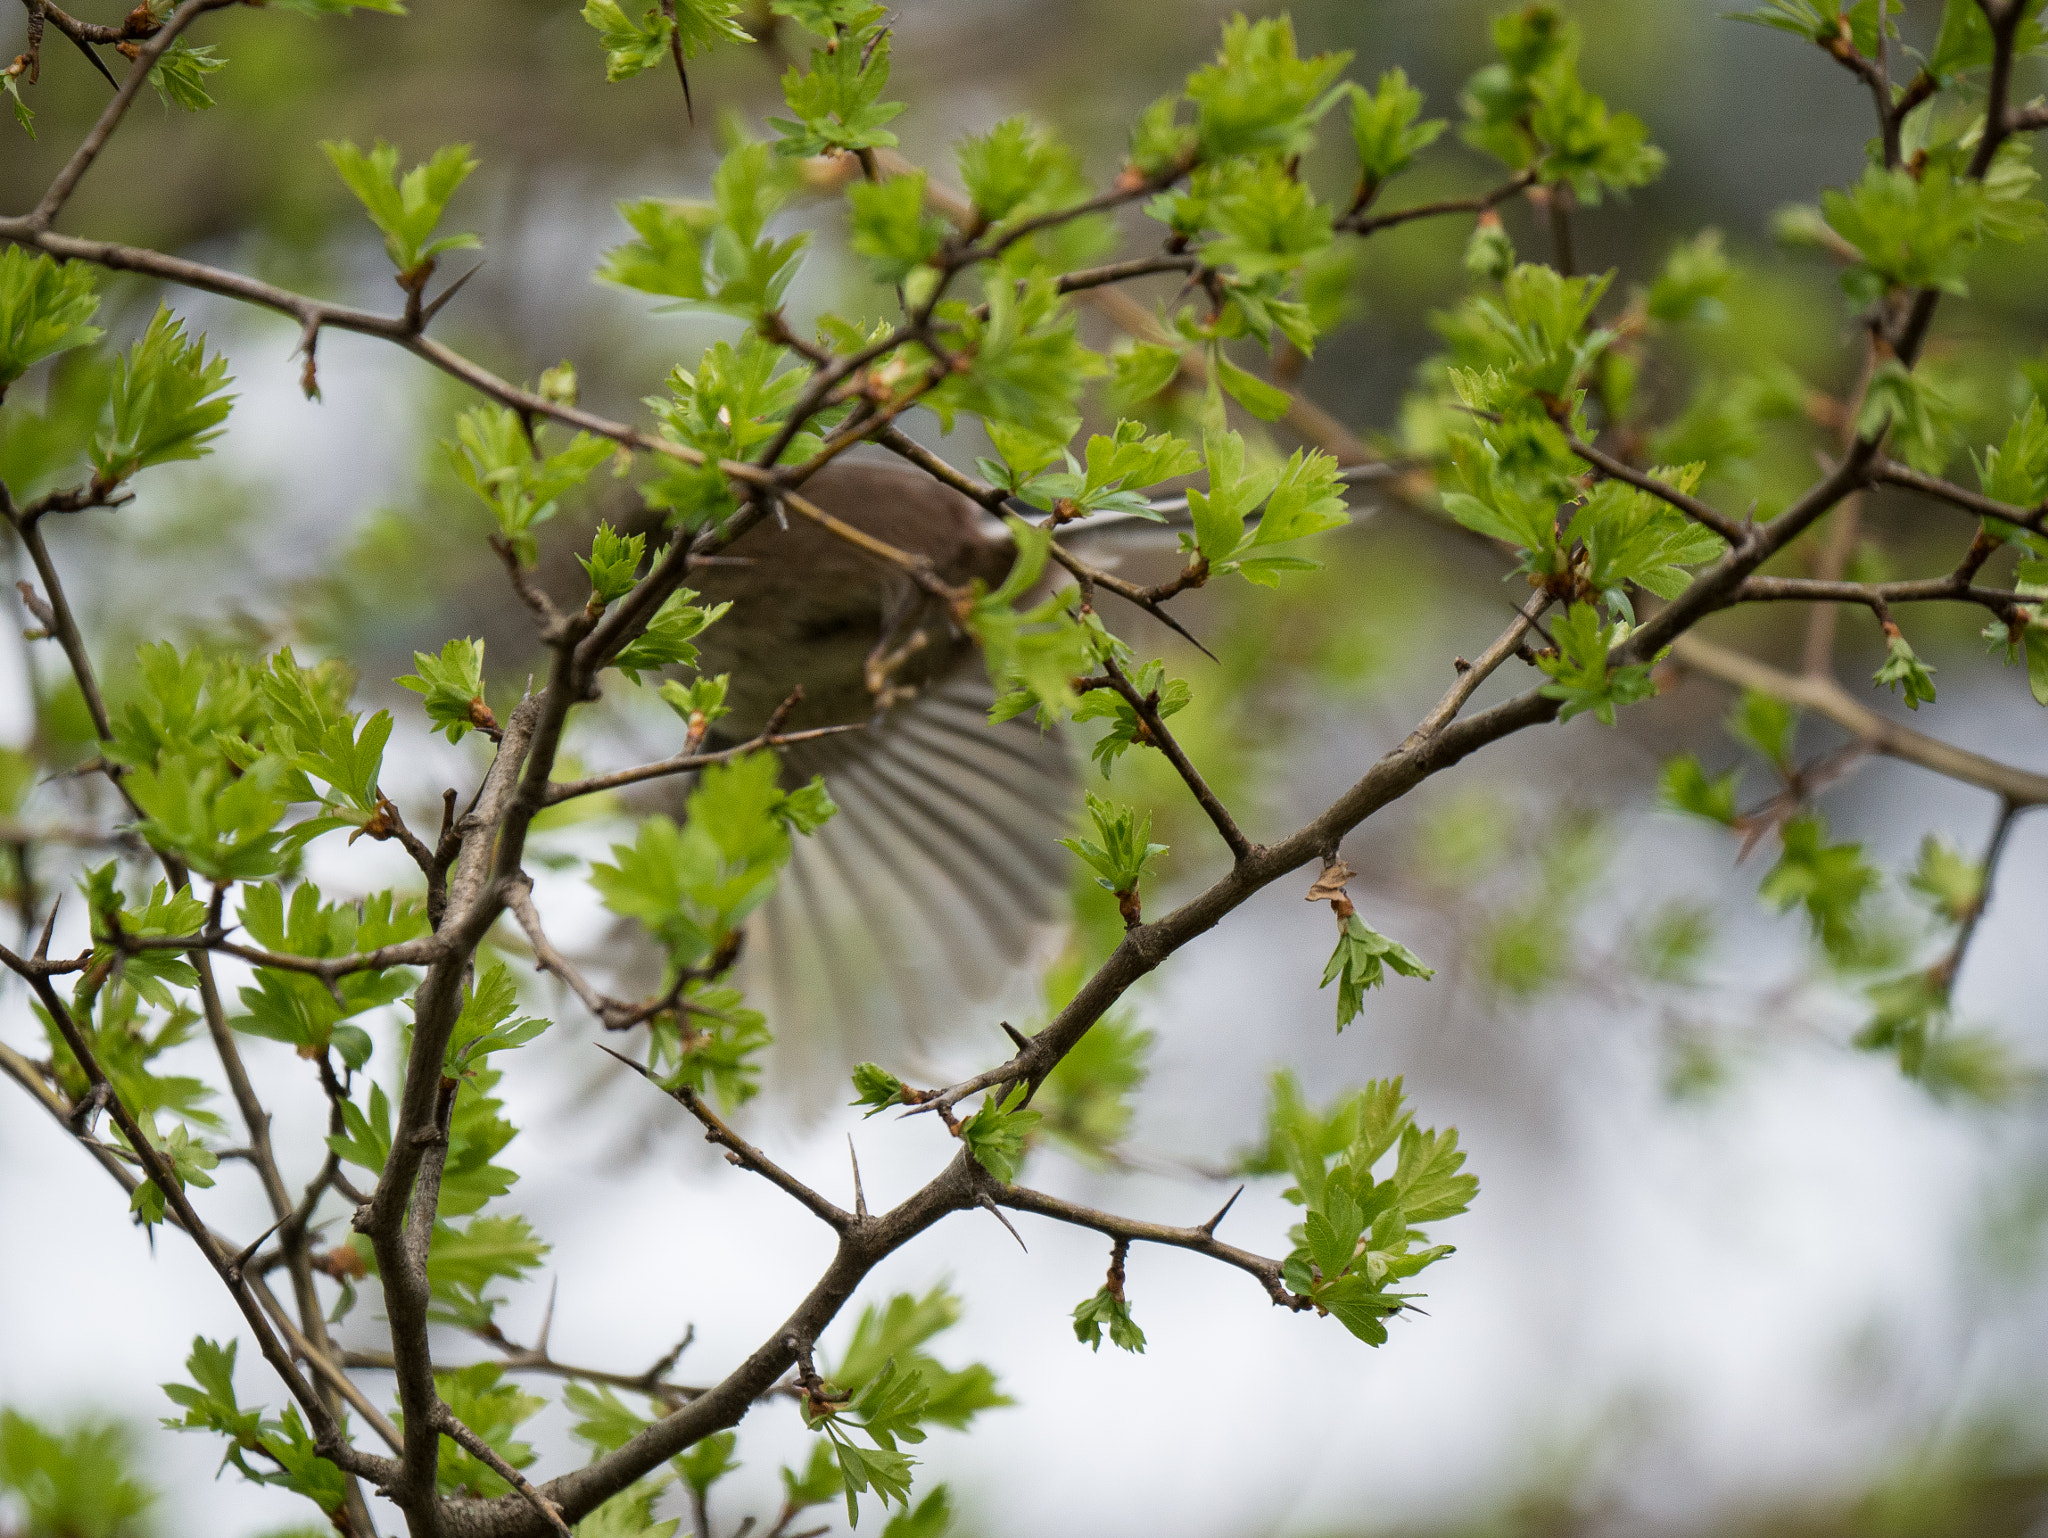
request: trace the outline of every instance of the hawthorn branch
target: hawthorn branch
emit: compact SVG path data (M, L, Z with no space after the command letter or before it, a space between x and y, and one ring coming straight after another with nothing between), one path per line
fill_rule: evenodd
M443 1404L438 1417L439 1429L504 1479L548 1524L560 1538L574 1538L573 1532L559 1507L537 1489L480 1436Z
M1415 728L1404 745L1417 743L1439 732L1453 720L1469 698L1494 671L1517 651L1553 600L1546 592L1538 591L1526 602L1513 623L1472 663L1464 666L1457 681Z
M72 156L61 169L28 219L37 230L47 229L98 156L160 58L200 15L241 2L237 0L184 0L156 32L144 42L116 93Z
M1834 679L1790 674L1695 636L1684 636L1674 643L1674 658L1684 667L1744 688L1753 689L1815 713L1845 730L1870 750L1920 766L1954 780L1989 790L2021 808L2048 804L2048 777L1972 753L1893 721L1854 699Z
M725 1149L730 1163L763 1177L800 1203L830 1227L843 1234L857 1226L858 1219L786 1171L729 1126L690 1085L683 1085L663 1091L685 1108L704 1128L705 1140ZM600 1048L653 1084L658 1083L648 1068L600 1044Z
M1376 215L1370 214L1362 207L1335 221L1334 228L1365 236L1412 221L1449 215L1485 212L1526 191L1536 183L1538 172L1532 166L1489 191L1473 197L1440 201L1403 208Z
M1655 497L1719 535L1732 546L1739 546L1748 536L1744 527L1701 500L1631 466L1567 431L1567 442L1573 453L1598 469L1604 477L1623 482Z
M1231 852L1234 862L1243 863L1256 849L1160 718L1157 693L1141 693L1111 656L1102 663L1108 684L1135 712L1151 744L1160 750L1182 779Z
M1872 468L1872 478L1880 482L1914 491L1980 517L1998 519L2038 533L2048 533L2048 504L2029 509L2008 504L1934 476L1926 474L1889 458L1880 458Z
M1257 1279L1275 1305L1299 1312L1315 1308L1311 1300L1290 1290L1282 1279L1280 1262L1219 1241L1207 1225L1178 1227L1122 1217L1019 1186L998 1186L992 1198L999 1205L1101 1233L1123 1244L1142 1242L1183 1249L1240 1269Z
M571 781L551 782L544 804L553 805L576 797L703 769L728 762L752 752L798 744L866 729L865 723L852 723L803 730L791 733L766 731L740 745L710 752L683 753L666 760Z
M2001 801L1985 853L1980 863L1981 887L1977 896L1964 914L1955 939L1949 951L1936 966L1934 975L1946 1000L1952 998L1957 978L1991 898L1998 869L2008 846L2009 836L2022 807L2010 798Z
M361 1452L349 1444L323 1398L300 1373L233 1258L192 1207L183 1186L103 1070L92 1047L48 979L32 975L13 952L0 945L0 962L26 978L92 1087L95 1098L106 1107L133 1155L237 1304L257 1340L258 1347L306 1415L320 1453L346 1472L362 1474L381 1481L395 1472L394 1464Z

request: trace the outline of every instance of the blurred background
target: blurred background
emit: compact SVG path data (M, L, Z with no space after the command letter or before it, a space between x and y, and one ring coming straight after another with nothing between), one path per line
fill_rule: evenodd
M1155 1038L1122 1169L1038 1151L1032 1183L1142 1217L1197 1222L1230 1191L1218 1173L1258 1135L1267 1074L1289 1067L1317 1101L1376 1076L1403 1073L1424 1124L1459 1127L1482 1193L1440 1236L1460 1249L1383 1350L1270 1309L1245 1277L1174 1253L1135 1253L1129 1287L1148 1352L1088 1354L1066 1318L1102 1275L1097 1241L1033 1223L1026 1255L994 1222L956 1220L889 1261L870 1295L952 1279L969 1311L940 1354L988 1361L1018 1404L922 1447L923 1478L950 1481L968 1533L1023 1534L1764 1533L2025 1534L2047 1510L2048 1158L2035 1065L2048 1064L2041 969L2048 819L2021 819L1956 996L1962 1019L1994 1030L2007 1056L1975 1093L1936 1094L1848 1044L1868 1006L1754 890L1771 858L1657 808L1660 763L1690 748L1716 770L1742 758L1722 729L1729 691L1695 679L1604 729L1588 718L1512 740L1377 817L1345 846L1365 917L1440 968L1431 984L1394 980L1341 1037L1319 978L1329 926L1283 883L1178 958L1126 1012ZM729 328L590 281L625 196L703 196L726 120L758 135L783 64L776 40L693 63L695 126L667 74L606 87L595 37L560 0L416 0L411 17L326 22L233 9L206 24L229 61L207 115L162 114L147 95L66 213L66 229L176 251L382 310L398 304L385 260L315 141L393 139L413 162L444 142L472 142L482 162L448 223L482 233L484 268L437 325L441 337L515 380L573 358L587 405L620 416ZM467 631L490 638L493 679L515 686L528 633L437 450L461 393L394 349L332 333L320 341L320 402L299 396L294 327L196 294L169 297L231 357L242 401L214 459L154 472L135 505L50 530L103 666L161 634L341 649L378 699L415 649ZM1848 308L1821 263L1771 247L1773 212L1860 174L1870 103L1820 50L1691 0L1579 0L1587 83L1645 120L1671 166L1650 189L1580 216L1580 264L1645 283L1676 241L1715 227L1744 268L1724 329L1659 361L1644 384L1674 412L1723 357L1770 355L1815 390L1843 389L1856 361ZM559 1030L508 1074L521 1207L551 1241L557 1354L637 1372L695 1326L679 1374L713 1378L753 1346L823 1261L817 1226L712 1159L662 1103L591 1066L587 1018L558 1003ZM1370 498L1305 594L1202 593L1190 620L1222 659L1172 658L1200 687L1183 738L1259 837L1293 827L1395 743L1511 610L1498 557ZM194 1334L234 1334L227 1300L175 1234L152 1249L86 1156L11 1089L0 1101L0 1402L59 1425L94 1416L150 1427ZM894 41L904 154L943 173L959 135L1021 111L1061 126L1098 180L1115 171L1131 117L1208 55L1226 8L1187 0L903 0ZM1358 315L1307 362L1299 386L1359 431L1396 435L1418 364L1439 345L1428 317L1462 292L1463 219L1382 234L1332 283ZM1397 64L1454 120L1461 83L1488 59L1491 0L1305 0L1290 7L1304 49L1353 49L1355 79ZM2047 364L2048 293L2035 251L1979 259L1968 304L1945 304L1937 346L1981 443L2004 433L2020 368ZM1911 636L1940 669L1941 702L1914 724L2011 762L2048 770L2048 719L1976 640L1977 619L1918 611ZM803 1177L839 1190L851 1127L875 1203L909 1191L947 1152L928 1120L868 1122L773 1089L748 1111L750 1131ZM1872 759L1827 792L1831 826L1899 874L1928 832L1980 851L1995 812L1989 795ZM294 1499L215 1478L211 1440L136 1430L135 1468L159 1492L149 1532L269 1534L299 1519ZM105 98L105 84L53 41L35 97L39 140L6 139L0 207L28 207ZM1943 570L1961 540L1949 515L1879 497L1868 511L1864 569ZM774 1511L777 1460L799 1456L804 1432L772 1406L747 1420L718 1525ZM823 231L792 300L797 312L883 313L820 203L788 217ZM1192 811L1133 754L1117 785L1156 802L1170 897L1214 875ZM0 741L66 727L49 660L0 645ZM1780 506L1812 472L1812 434L1785 430L1717 497ZM408 810L478 766L401 714ZM1447 138L1388 203L1478 192L1500 173ZM324 1111L283 1048L251 1052L283 1127ZM1269 1180L1238 1203L1229 1236L1273 1253L1293 1215ZM1724 619L1713 633L1796 667L1802 615ZM618 823L556 830L558 909ZM999 1047L992 1005L972 1036L929 1044L936 1070L982 1067ZM158 291L113 278L102 319L118 341L141 329ZM1842 673L1858 691L1883 649L1867 615L1842 618ZM1933 953L1897 881L1880 902L1899 957ZM209 1211L228 1230L260 1228L258 1194L224 1178ZM535 1424L547 1467L578 1456L553 1412ZM33 1040L19 987L0 990L0 1033ZM360 845L322 884L368 883L380 852ZM500 1315L530 1337L548 1296L536 1286ZM602 944L601 914L563 918L557 942ZM1939 10L1914 0L1905 33L1924 42ZM0 12L0 56L20 49L22 14ZM1526 210L1510 208L1510 235L1545 255ZM983 446L916 430L960 464Z

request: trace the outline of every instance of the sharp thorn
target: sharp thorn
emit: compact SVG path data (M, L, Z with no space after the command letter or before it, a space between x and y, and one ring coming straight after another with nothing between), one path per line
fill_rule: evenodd
M548 1355L548 1348L559 1283L559 1276L551 1277L548 1299L534 1349L544 1360Z
M259 1248L266 1240L279 1231L289 1219L289 1214L272 1225L229 1261L228 1269L238 1277L243 1267L252 1259Z
M1153 603L1145 605L1148 612L1194 646L1206 657L1220 665L1220 659L1160 604Z
M481 261L455 280L421 311L420 328L424 329L438 313L481 269L484 263Z
M107 82L118 94L120 83L92 45L80 38L75 37L67 32L64 36L88 59Z
M594 1043L598 1048L631 1069L650 1082L654 1082L654 1077L649 1069L641 1064L601 1043Z
M1028 1254L1028 1247L1016 1229L991 1198L984 1194L980 1199L979 1204L995 1216L998 1220L1018 1243L1021 1249Z
M47 959L55 922L61 903L61 894L54 901L41 933L34 959L39 961Z
M1008 1036L1021 1053L1029 1049L1030 1039L1006 1021L1001 1021L999 1026Z
M1199 1231L1213 1238L1218 1226L1245 1188L1242 1183L1217 1212L1205 1223L1201 1225Z
M869 1215L865 1199L858 1159L851 1134L849 1132L848 1137L849 1152L852 1168L855 1203L855 1216L864 1218Z

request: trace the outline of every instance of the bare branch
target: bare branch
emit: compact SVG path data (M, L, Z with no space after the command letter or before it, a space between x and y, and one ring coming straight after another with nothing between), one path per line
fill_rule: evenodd
M1953 779L1989 790L2020 808L2048 804L2048 777L1998 762L1928 736L1889 719L1857 701L1831 679L1792 675L1700 638L1686 635L1674 644L1674 657L1683 666L1741 687L1753 689L1814 712L1851 733L1873 751L1916 764Z
M1732 546L1739 545L1748 537L1745 529L1709 505L1683 491L1630 466L1566 431L1568 445L1574 453L1600 470L1605 477L1623 482L1656 497L1719 535Z
M1137 715L1144 734L1142 739L1159 749L1180 776L1231 851L1234 860L1241 863L1256 850L1165 725L1159 713L1157 695L1141 693L1111 656L1102 663L1110 687L1126 701Z
M705 1140L725 1148L728 1162L762 1176L799 1202L829 1226L843 1233L854 1227L858 1219L794 1177L732 1129L691 1086L685 1085L663 1091L689 1111L705 1129ZM642 1065L599 1043L600 1048L650 1082L657 1083L652 1073Z
M1182 1228L1125 1218L1022 1187L997 1187L992 1198L1000 1205L1041 1215L1075 1226L1089 1228L1124 1243L1143 1242L1188 1250L1247 1272L1259 1281L1275 1305L1297 1311L1313 1309L1312 1300L1291 1291L1282 1280L1280 1262L1226 1244L1214 1238L1213 1223Z

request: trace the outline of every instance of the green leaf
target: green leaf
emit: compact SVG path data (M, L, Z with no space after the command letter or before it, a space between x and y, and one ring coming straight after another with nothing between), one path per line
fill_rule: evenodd
M768 120L781 136L777 148L787 156L812 156L835 150L849 151L896 146L897 138L884 127L902 111L905 104L881 100L890 76L890 35L871 21L837 39L835 47L815 49L804 73L792 64L782 78L782 89L792 117Z
M723 603L706 608L689 603L696 594L687 588L671 593L643 630L614 656L611 665L637 684L642 672L670 666L694 666L699 655L692 639L726 613L731 604Z
M1924 473L1939 474L1951 459L1960 440L1961 405L1924 367L1909 371L1896 358L1882 363L1872 374L1856 429L1861 436L1876 437L1889 429L1890 443L1899 458Z
M609 1498L576 1525L576 1538L672 1538L680 1525L680 1519L655 1520L652 1507L662 1491L664 1481L643 1481Z
M1935 701L1936 694L1932 676L1936 670L1919 659L1911 646L1901 634L1894 634L1888 639L1888 658L1873 674L1873 683L1902 693L1908 709L1917 710L1921 703Z
M395 679L400 686L423 696L425 708L436 729L444 732L450 742L458 742L470 729L495 728L496 723L484 699L484 685L481 672L484 647L483 641L456 638L446 642L438 658L430 654L415 652L416 673Z
M1980 486L1987 497L2028 509L2048 498L2048 415L2038 397L2029 400L2025 411L2014 420L2001 447L1987 447L1976 465ZM2011 526L1995 520L1986 523L1993 533L2009 533Z
M1029 1086L1020 1084L999 1102L995 1092L986 1096L974 1115L962 1122L959 1135L973 1157L998 1183L1011 1184L1023 1165L1029 1135L1042 1118L1039 1112L1020 1108L1029 1093Z
M922 399L947 422L951 411L964 410L1045 436L1070 437L1085 382L1107 371L1105 360L1076 340L1074 311L1064 303L1051 275L1036 275L1020 283L1008 277L991 278L985 288L986 312L952 300L939 306L938 317L957 330L952 351L970 367L954 373Z
M153 846L175 852L197 873L221 882L251 880L275 873L282 866L282 839L276 830L288 807L283 785L284 766L274 758L263 757L237 776L224 759L195 760L181 755L163 758L156 766L132 771L123 786L145 817L135 831Z
M1133 898L1152 861L1167 852L1168 846L1149 842L1151 812L1107 801L1089 793L1085 801L1099 842L1083 838L1064 838L1059 841L1095 872L1098 884L1121 899ZM1127 918L1137 912L1134 899L1127 908Z
M1015 215L1025 217L1051 211L1066 204L1058 193L1079 179L1075 155L1055 135L1020 116L1000 121L985 133L967 136L955 147L955 155L962 183L982 220L995 225Z
M226 67L228 61L220 56L212 45L193 46L180 38L160 56L150 75L150 81L166 107L175 105L188 112L201 111L214 105L214 100L205 87L205 76Z
M536 1236L525 1218L515 1215L480 1215L463 1226L437 1221L432 1232L427 1269L433 1304L429 1317L465 1329L480 1330L490 1325L495 1307L503 1300L490 1295L486 1289L498 1281L521 1281L542 1263L550 1247Z
M1410 85L1405 72L1397 68L1383 74L1371 94L1355 84L1349 88L1351 130L1360 163L1361 185L1373 190L1408 167L1416 155L1433 143L1446 127L1445 119L1419 120L1424 101L1423 93Z
M882 284L900 284L917 267L935 255L944 242L949 228L943 219L925 211L925 176L921 171L879 183L857 182L845 191L851 215L851 248L866 260L875 279Z
M606 50L606 81L617 82L667 62L676 22L658 6L648 5L637 22L617 0L587 0L580 14L585 23L598 32L601 46ZM728 36L747 41L748 35L730 20L727 12Z
M1783 849L1779 862L1762 880L1760 897L1782 911L1803 905L1814 934L1832 955L1846 954L1855 939L1853 925L1864 898L1878 885L1878 873L1864 860L1860 844L1826 844L1826 823L1818 814L1808 813L1788 820L1781 829Z
M486 404L466 411L457 418L456 438L440 445L457 477L491 510L502 536L522 565L532 565L538 556L532 529L555 516L560 498L578 487L617 451L612 441L580 432L562 449L543 453L537 434L518 413L507 407Z
M589 558L577 557L590 581L593 603L600 607L606 606L629 593L636 582L645 547L645 535L621 536L607 523L600 523L593 537L592 554Z
M206 1189L215 1183L208 1171L218 1167L218 1156L181 1125L175 1127L163 1138L149 1137L149 1141L168 1166L168 1175L181 1192L188 1185ZM144 1225L153 1225L164 1220L166 1197L153 1176L143 1180L131 1194L130 1208Z
M1017 610L1012 604L1032 587L1048 562L1052 532L1013 516L1006 519L1015 540L1016 554L1005 580L994 590L976 595L962 626L979 643L988 675L998 693L989 718L996 723L1035 710L1040 723L1048 726L1075 708L1073 681L1103 655L1117 655L1119 644L1092 615L1081 619L1073 614L1075 590L1061 589L1028 610Z
M1261 420L1274 421L1285 415L1291 404L1291 398L1286 390L1268 383L1233 363L1218 350L1212 353L1211 362L1216 377L1223 390Z
M668 378L669 399L650 398L646 401L670 438L703 452L707 461L750 458L784 430L784 418L804 391L808 379L801 370L776 371L788 354L752 333L736 347L721 341L702 353L695 373L675 368ZM694 528L726 516L737 507L724 476L710 462L702 466L669 465L664 478L643 486L643 497L652 505L671 509L686 526ZM821 444L815 433L798 432L784 451L783 462L813 454Z
M1745 690L1731 711L1726 725L1732 734L1752 747L1783 773L1792 766L1797 718L1792 706L1774 696L1755 690Z
M851 1075L857 1098L849 1104L871 1107L865 1115L870 1116L902 1102L903 1081L870 1061L855 1066Z
M1362 1012L1364 992L1381 985L1388 966L1400 975L1428 981L1435 973L1406 948L1369 928L1355 913L1344 918L1337 944L1327 965L1320 986L1326 987L1333 981L1338 981L1337 1026L1340 1031Z
M1250 154L1286 157L1303 153L1313 142L1316 123L1343 93L1331 89L1352 57L1349 52L1298 57L1292 22L1286 16L1249 21L1240 14L1224 24L1221 47L1214 63L1195 70L1187 80L1186 95L1196 108L1195 129L1201 154L1208 159Z
M1903 169L1868 166L1859 184L1848 190L1831 189L1822 193L1821 206L1827 225L1860 254L1861 260L1842 275L1843 288L1857 303L1873 301L1891 286L1967 294L1964 270L1985 234L1996 233L1991 201L1984 184L1935 161L1915 175Z
M355 195L385 239L386 251L403 282L423 282L435 259L446 251L479 247L479 237L466 233L435 238L433 234L455 192L478 166L467 145L442 146L429 160L398 176L399 149L380 139L367 154L350 142L323 141L321 147L345 185Z
M1615 709L1653 697L1657 690L1647 663L1609 667L1608 653L1628 632L1623 622L1603 626L1595 605L1575 604L1551 626L1557 649L1555 654L1538 654L1538 666L1554 680L1539 691L1547 697L1562 700L1561 721L1590 710L1604 725L1614 725Z
M1513 243L1499 217L1489 210L1480 216L1467 243L1463 257L1463 265L1468 276L1481 281L1503 282L1516 266L1517 256Z
M1583 542L1586 559L1584 579L1597 592L1606 593L1632 583L1666 600L1677 597L1691 583L1689 568L1717 559L1728 548L1719 534L1696 523L1661 498L1620 481L1606 480L1595 485L1569 524L1568 535ZM1705 466L1696 463L1679 467L1656 466L1649 474L1680 492L1690 494L1700 482Z
M166 306L160 306L145 334L119 362L114 380L110 423L95 435L90 451L97 485L111 488L153 464L201 458L220 434L235 398L222 393L231 382L223 356L206 357L204 335L187 342L182 324Z
M1080 1342L1098 1351L1106 1330L1113 1345L1128 1352L1142 1355L1146 1342L1143 1330L1134 1322L1128 1301L1119 1293L1114 1294L1106 1287L1076 1306L1072 1316L1075 1335Z
M1681 243L1672 252L1649 291L1645 304L1650 318L1664 325L1715 325L1727 317L1724 298L1735 276L1726 256L1720 231L1708 228L1689 241Z
M934 1487L914 1509L905 1509L891 1518L882 1531L882 1538L944 1538L951 1532L954 1515L946 1486L940 1485Z
M94 268L83 262L58 264L52 257L11 244L0 252L0 394L35 364L59 353L93 344L104 334L90 323L99 305Z
M608 1385L571 1383L563 1391L564 1405L577 1417L570 1429L571 1436L589 1446L598 1455L616 1451L650 1425L649 1417L625 1404Z
M1695 754L1676 755L1665 762L1661 778L1661 801L1670 808L1725 826L1733 827L1737 820L1737 786L1740 776L1740 769L1732 769L1717 777L1709 777Z
M1149 343L1137 343L1113 355L1114 389L1119 399L1135 404L1154 397L1176 378L1181 368L1181 354L1175 348Z
M473 988L466 990L460 1014L450 1033L443 1071L446 1077L460 1077L470 1066L494 1052L522 1046L545 1032L551 1021L517 1016L517 983L504 963L495 963L477 973Z
M86 1538L122 1538L125 1534L150 1530L148 1513L156 1494L136 1476L137 1456L126 1427L111 1421L81 1420L59 1433L13 1410L0 1408L0 1485L31 1534L79 1534Z
M1961 925L1969 920L1982 904L1986 888L1986 872L1982 863L1969 858L1940 836L1931 833L1922 839L1915 867L1906 880L1908 887L1925 900L1931 909L1948 923Z
M778 870L789 858L791 830L817 826L822 790L784 791L779 784L780 766L774 753L760 752L707 768L690 795L683 825L658 815L641 820L633 844L612 846L615 863L592 867L591 882L608 909L644 924L668 948L673 965L680 970L700 965L727 942L736 926L768 896Z
M1587 327L1614 274L1567 278L1548 267L1522 263L1505 278L1499 300L1483 297L1470 301L1470 311L1480 328L1477 340L1511 385L1524 394L1564 402L1576 391L1590 367L1613 339L1611 330Z
M1091 757L1107 779L1117 759L1139 741L1157 747L1135 707L1116 691L1101 687L1084 695L1072 718L1077 722L1105 718L1110 724L1091 749ZM1184 680L1165 678L1163 663L1152 661L1139 668L1130 680L1139 694L1152 700L1154 710L1162 720L1179 712L1191 702L1192 692Z
M21 96L18 78L14 72L9 71L0 75L0 91L4 91L18 125L34 140L36 136L33 125L35 114Z
M734 1455L737 1439L735 1432L727 1431L704 1438L671 1461L672 1465L700 1500L714 1483L737 1469L740 1465Z

